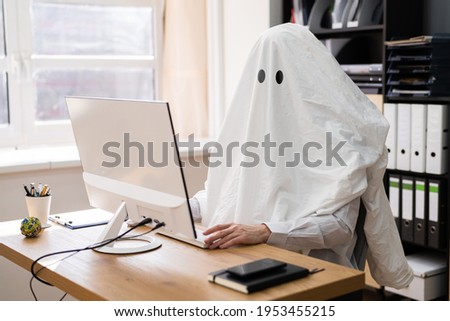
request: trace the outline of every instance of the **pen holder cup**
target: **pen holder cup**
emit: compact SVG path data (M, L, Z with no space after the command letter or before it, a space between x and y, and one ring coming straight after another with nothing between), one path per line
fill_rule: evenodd
M47 196L37 197L25 196L25 198L28 212L28 216L38 218L41 223L42 228L50 227L51 226L48 222L50 212L51 200L51 195Z

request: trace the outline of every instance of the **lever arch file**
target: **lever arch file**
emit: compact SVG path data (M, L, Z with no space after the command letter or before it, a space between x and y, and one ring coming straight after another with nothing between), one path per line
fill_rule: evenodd
M426 104L412 104L411 107L411 171L416 172L424 173L426 168L426 136L427 114Z
M416 178L414 181L414 243L422 245L426 245L426 236L425 213L425 180Z
M398 229L400 232L400 225L401 227L400 220L400 176L391 174L389 177L389 200L392 212Z
M397 114L398 116L397 104L391 103L384 103L384 115L388 122L390 126L388 134L386 140L386 146L388 150L388 161L387 168L392 169L396 169L397 167Z
M398 107L397 130L397 169L408 171L410 170L411 152L410 154L411 144L411 105L407 104L399 103L397 109Z
M429 180L428 193L429 198L428 213L428 246L439 249L445 246L445 238L446 233L445 228L446 219L445 214L446 210L444 193L445 195L445 189L442 181L436 180Z
M401 182L401 189L402 193L401 220L402 223L401 228L401 236L402 240L406 241L413 242L414 229L413 228L413 181L411 177L402 177Z
M443 174L447 172L447 158L448 152L447 147L448 135L447 112L448 105L429 104L427 107L427 140L426 142L427 146L426 169L426 173L437 174Z

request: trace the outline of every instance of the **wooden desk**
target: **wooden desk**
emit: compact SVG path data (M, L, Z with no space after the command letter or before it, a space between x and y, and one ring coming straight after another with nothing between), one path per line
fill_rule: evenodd
M118 256L98 253L90 250L81 252L42 271L39 275L60 289L81 300L164 300L168 301L187 300L326 300L360 290L364 287L364 273L359 271L267 245L248 246L224 250L204 250L163 236L157 235L164 245L155 251L139 254ZM103 227L95 227L73 230L55 225L47 229L36 239L28 239L22 236L19 229L20 221L0 222L0 255L29 271L34 259L42 255L53 252L84 247L93 243ZM274 258L309 268L324 267L325 271L311 275L305 278L261 291L246 295L207 281L207 274L213 271L265 257ZM43 264L50 262L43 260ZM55 261L56 256L50 259Z

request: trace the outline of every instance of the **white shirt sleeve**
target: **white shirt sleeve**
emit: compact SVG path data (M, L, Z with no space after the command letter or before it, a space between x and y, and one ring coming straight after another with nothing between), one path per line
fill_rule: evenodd
M344 206L334 213L329 215L314 215L293 221L283 222L263 222L270 229L271 234L266 244L268 244L309 255L319 258L352 267L351 258L354 246L356 242L356 236L354 232L359 212L360 198L356 198ZM206 209L206 191L204 190L199 192L190 200L191 208L193 212L194 220L197 222L201 221L201 212Z
M338 263L351 266L351 257L356 240L356 236L354 233L359 211L360 198L357 198L352 201L331 215L314 215L292 222L273 222L263 223L272 231L267 243L275 246L329 260Z
M193 216L194 222L200 222L201 220L201 215L200 206L199 202L197 198L193 197L194 198L189 199L189 203L191 208L191 212Z
M202 217L201 214L202 213L206 211L206 190L202 190L198 192L189 200L189 201L194 220L196 222L201 222Z

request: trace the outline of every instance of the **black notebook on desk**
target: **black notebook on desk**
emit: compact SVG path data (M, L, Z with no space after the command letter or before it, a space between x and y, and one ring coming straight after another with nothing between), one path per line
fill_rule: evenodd
M307 276L310 272L308 269L295 265L271 259L263 259L213 272L208 275L208 281L245 293L250 293L287 282Z

